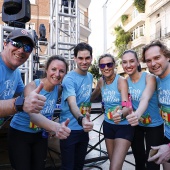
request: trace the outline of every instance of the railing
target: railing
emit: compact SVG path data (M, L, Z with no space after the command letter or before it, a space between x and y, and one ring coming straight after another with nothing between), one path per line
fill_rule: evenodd
M80 12L80 24L90 29L91 29L91 21L88 17L83 14L85 13Z
M153 33L150 37L151 41L155 40L157 40L155 39L160 40L170 37L170 30L167 29L169 28L164 28L166 29L163 29L159 31L157 31L154 35Z

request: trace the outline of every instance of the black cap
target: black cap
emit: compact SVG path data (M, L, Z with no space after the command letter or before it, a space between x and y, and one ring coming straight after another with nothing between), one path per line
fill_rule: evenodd
M32 35L25 29L15 29L11 31L9 35L8 35L6 39L10 39L13 40L20 37L24 37L28 39L29 39L32 44L33 48L35 45Z

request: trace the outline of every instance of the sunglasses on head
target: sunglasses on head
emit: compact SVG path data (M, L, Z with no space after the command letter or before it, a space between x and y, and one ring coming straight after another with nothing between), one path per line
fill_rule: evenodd
M112 61L111 63L99 64L99 67L102 69L104 69L107 64L108 69L109 68L112 68L114 64Z
M18 41L14 41L10 39L6 40L9 42L11 42L12 45L17 48L24 48L24 51L27 53L31 53L33 49L33 47L31 45L22 43L23 42Z

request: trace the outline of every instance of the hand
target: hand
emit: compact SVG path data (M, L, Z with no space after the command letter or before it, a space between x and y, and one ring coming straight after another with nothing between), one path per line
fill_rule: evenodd
M60 123L58 128L56 125L56 137L58 137L60 139L65 139L69 136L71 131L70 128L67 127L70 121L68 118L66 121L61 124Z
M170 158L170 147L166 144L158 146L154 147L150 147L153 149L158 150L157 154L156 154L148 159L148 162L154 161L156 164L161 164L167 162Z
M112 118L115 124L118 124L121 120L121 116L120 111L121 113L120 106L117 106L113 112L112 113Z
M82 125L85 132L88 132L92 130L93 129L93 125L94 125L92 121L90 119L90 115L87 111L86 113L86 115L82 120Z
M126 116L127 121L128 121L131 126L135 126L139 124L138 117L138 115L134 112L132 110L132 113Z
M42 82L41 82L39 86L34 90L29 94L31 95L26 96L25 99L24 103L23 110L28 113L39 113L43 108L46 98L45 96L39 94L43 87L44 86Z

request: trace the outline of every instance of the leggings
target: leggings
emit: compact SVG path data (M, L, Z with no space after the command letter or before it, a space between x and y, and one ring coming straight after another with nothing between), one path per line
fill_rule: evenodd
M47 155L47 150L48 142L47 138L42 138L42 132L34 133L30 133L17 130L11 127L10 126L8 139L9 149L9 156L12 168L16 170L44 170L45 166L46 159Z
M132 147L132 151L134 155L136 166L136 170L160 170L160 165L158 165L153 162L149 162L147 161L151 147L152 146L157 146L162 144L164 135L163 127L163 123L162 125L155 127L150 127L136 126L135 128L134 139L133 139L131 147Z

